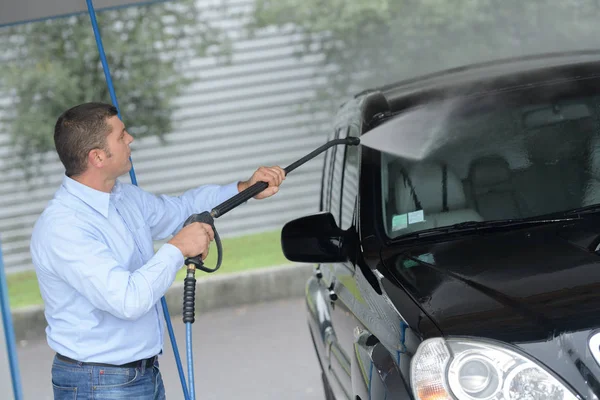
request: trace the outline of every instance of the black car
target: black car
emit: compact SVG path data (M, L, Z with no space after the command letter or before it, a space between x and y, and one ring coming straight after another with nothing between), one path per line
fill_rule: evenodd
M321 369L327 399L438 399L598 399L600 392L600 52L590 51L533 56L459 68L361 92L341 107L330 138L361 137L361 146L332 146L325 155L319 212L287 223L282 232L282 248L288 260L317 264L306 286L307 322Z

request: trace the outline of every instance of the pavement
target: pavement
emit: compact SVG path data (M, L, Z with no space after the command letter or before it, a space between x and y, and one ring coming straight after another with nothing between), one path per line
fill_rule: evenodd
M194 369L196 388L196 398L204 400L221 399L303 400L324 399L318 364L307 328L304 301L302 296L266 302L223 308L204 312L198 315L193 327ZM25 400L51 400L50 366L54 354L43 339L20 340L18 348L19 364ZM180 381L173 355L171 344L167 335L164 352L160 362L168 400L183 399ZM179 316L172 319L178 346L185 372L187 371L185 355L185 327Z

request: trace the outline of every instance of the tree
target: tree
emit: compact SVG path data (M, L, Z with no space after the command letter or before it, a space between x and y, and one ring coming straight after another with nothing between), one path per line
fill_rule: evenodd
M0 91L7 93L12 100L4 125L9 131L18 156L18 163L28 172L32 171L29 167L39 161L36 157L54 150L53 130L57 117L66 109L81 102L94 101L111 102L89 16L83 14L74 16L18 25L0 31L0 51L4 56L0 78ZM154 135L165 141L165 134L171 130L171 117L174 109L173 100L191 80L184 73L184 63L192 55L202 56L212 49L218 52L227 49L228 37L204 20L194 0L184 0L175 2L164 2L97 12L97 19L122 116L130 132L137 138Z
M371 0L367 1L327 0L257 0L249 27L252 34L264 28L276 27L283 32L301 34L305 38L298 52L300 57L309 54L323 54L323 64L318 73L326 76L328 84L315 100L317 110L328 105L332 112L343 99L361 90L444 69L479 62L522 55L572 49L597 49L597 17L600 6L596 0L570 0L558 2L539 0L524 1L520 0Z

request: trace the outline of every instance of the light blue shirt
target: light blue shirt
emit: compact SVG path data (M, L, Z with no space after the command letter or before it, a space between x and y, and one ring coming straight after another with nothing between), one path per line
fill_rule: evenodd
M184 264L184 258L180 250L167 242L155 253L152 241L165 239L179 231L187 218L192 214L207 211L238 193L237 182L226 185L205 185L188 191L178 197L160 196L151 194L134 185L117 182L110 194L93 189L65 176L60 187L35 224L32 235L30 249L45 307L47 341L51 348L62 355L81 361L115 364L119 365L159 354L163 350L164 322L160 300L174 281L176 273Z

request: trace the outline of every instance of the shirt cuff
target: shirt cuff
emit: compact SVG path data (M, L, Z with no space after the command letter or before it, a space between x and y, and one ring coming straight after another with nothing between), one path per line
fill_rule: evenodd
M185 260L181 251L175 246L169 243L166 243L156 252L155 257L164 262L167 266L172 267L172 272L175 274L184 264Z
M220 189L220 199L218 203L219 204L228 200L239 193L238 186L238 181L225 185L223 185Z

